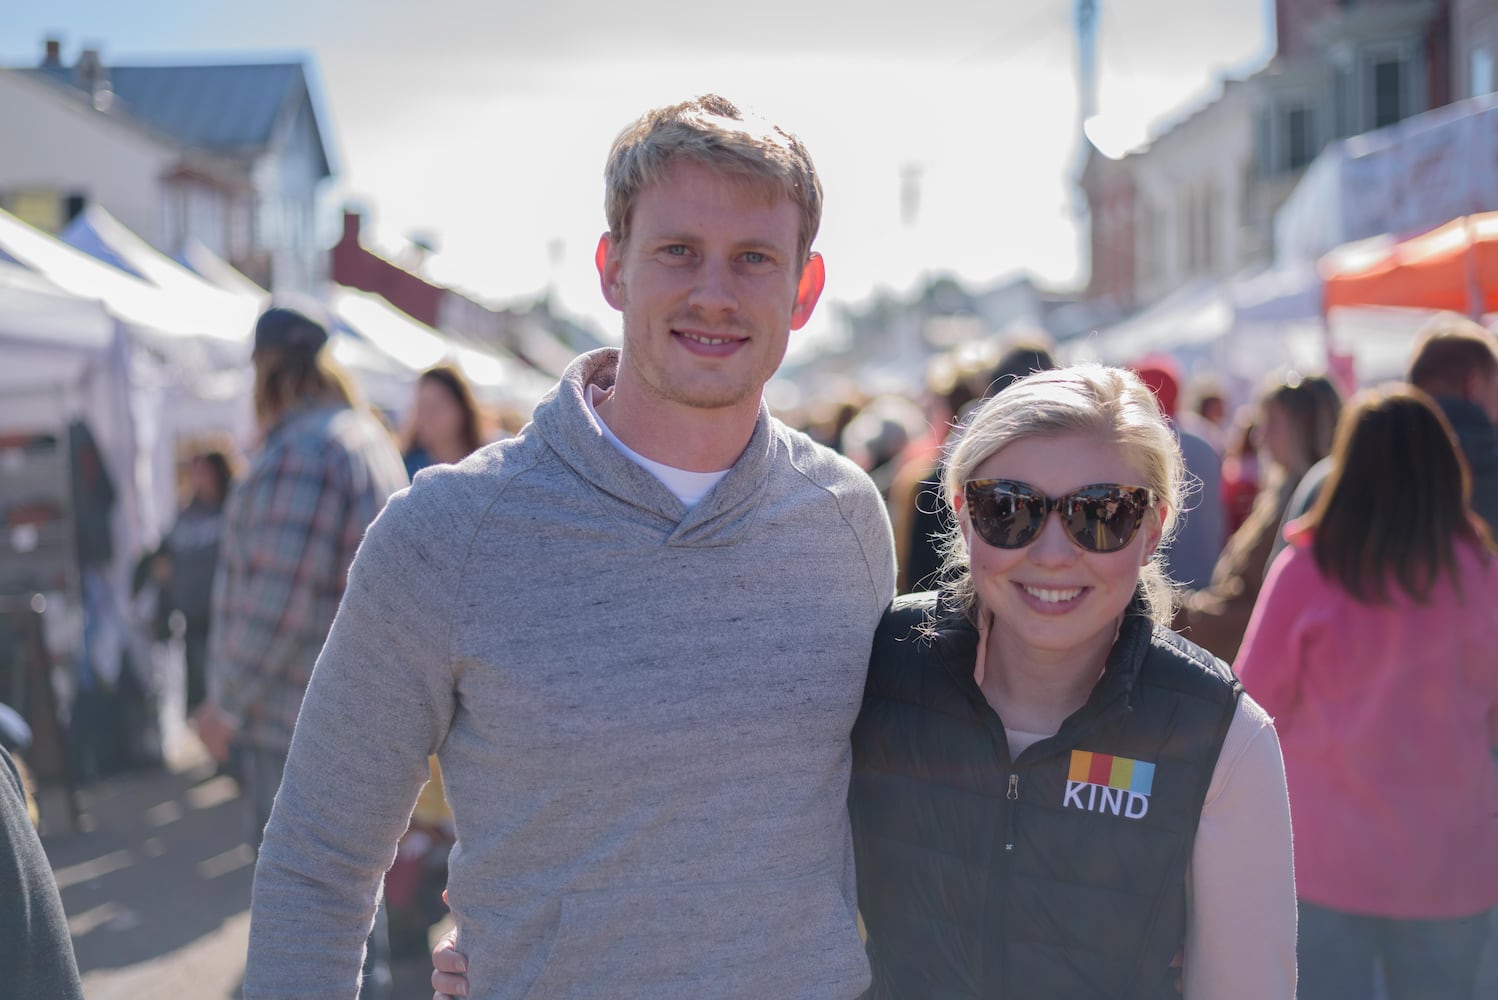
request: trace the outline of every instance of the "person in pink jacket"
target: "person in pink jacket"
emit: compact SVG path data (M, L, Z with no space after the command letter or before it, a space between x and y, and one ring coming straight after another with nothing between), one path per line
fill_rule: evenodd
M1489 750L1498 742L1498 562L1491 536L1470 509L1468 476L1447 421L1420 390L1401 385L1368 392L1347 409L1337 432L1330 477L1311 513L1288 528L1291 545L1275 559L1234 667L1248 692L1273 716L1283 748L1292 813L1299 920L1298 955L1301 999L1372 996L1376 966L1381 964L1389 998L1472 998L1489 912L1498 903L1498 774Z

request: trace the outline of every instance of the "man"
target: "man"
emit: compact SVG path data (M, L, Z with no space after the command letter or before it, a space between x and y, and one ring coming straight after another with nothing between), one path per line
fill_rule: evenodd
M256 323L253 352L255 409L264 444L246 476L232 490L227 506L213 606L209 659L209 697L196 714L199 734L215 759L227 760L230 742L239 742L246 796L252 816L251 839L257 850L280 783L293 731L316 657L331 627L356 547L389 496L407 484L404 466L389 432L372 416L358 407L346 377L329 356L327 326L305 312L280 307L267 310ZM377 936L370 963L366 1000L385 995L389 978L387 949Z
M427 754L438 753L457 831L448 888L474 997L857 997L870 981L858 934L846 796L851 744L875 625L893 595L893 542L878 491L855 466L769 416L761 392L823 290L823 261L809 250L820 220L821 188L804 147L786 132L748 120L731 102L712 96L649 112L616 139L606 168L608 230L595 253L604 298L623 315L623 346L578 357L519 436L422 476L377 519L354 562L348 590L312 679L257 870L245 997L352 996L378 885L427 773Z
M1197 590L1208 586L1226 538L1225 513L1221 499L1221 458L1210 442L1177 420L1181 382L1178 363L1169 355L1155 354L1134 365L1135 371L1154 393L1162 411L1176 433L1189 477L1193 482L1191 504L1180 512L1176 532L1165 549L1166 568L1169 578L1185 590Z
M1498 534L1498 338L1478 323L1449 312L1431 321L1424 331L1410 366L1409 381L1432 396L1450 423L1467 462L1472 479L1472 506L1494 532Z
M1471 476L1471 506L1493 532L1498 535L1498 338L1480 324L1454 313L1443 313L1429 320L1421 330L1409 367L1408 382L1431 396L1453 429ZM1311 509L1332 466L1328 457L1310 468L1296 490L1282 520L1280 534L1271 553L1270 563L1285 545L1283 527Z
M28 1000L45 997L55 1000L83 1000L82 988L67 924L56 882L29 812L25 787L15 762L0 739L0 1000Z

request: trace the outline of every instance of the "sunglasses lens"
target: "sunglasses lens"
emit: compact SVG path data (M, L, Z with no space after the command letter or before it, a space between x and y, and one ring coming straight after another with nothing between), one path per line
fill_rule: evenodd
M999 548L1011 549L1025 546L1034 539L1043 520L1044 512L1043 499L1021 488L1007 484L970 485L968 492L970 515L974 529L985 542Z
M1144 503L1131 491L1100 488L1080 491L1063 500L1062 513L1067 531L1080 546L1091 551L1102 553L1114 552L1127 546L1139 528L1145 509Z
M982 540L996 548L1015 549L1029 545L1039 534L1050 509L1058 511L1067 534L1082 548L1097 553L1115 552L1127 546L1136 534L1152 501L1150 491L1140 488L1102 485L1087 487L1051 501L1024 483L1004 480L974 480L967 484L965 493L971 525Z

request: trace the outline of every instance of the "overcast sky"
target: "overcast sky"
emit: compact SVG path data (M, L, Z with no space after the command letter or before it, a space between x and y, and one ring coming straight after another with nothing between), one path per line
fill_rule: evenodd
M101 47L106 64L303 57L312 65L339 175L329 197L328 239L336 234L336 208L348 200L366 207L371 227L365 241L393 255L413 232L431 236L441 249L430 265L433 276L502 303L552 288L562 306L612 333L613 320L599 295L590 257L603 223L601 169L607 146L620 128L647 107L714 90L751 107L802 135L817 163L828 196L819 247L829 263L827 302L858 303L880 288L903 293L927 275L949 274L979 286L1022 271L1063 288L1086 278L1071 182L1077 156L1074 0L864 0L857 4L772 0L746 5L580 0L365 0L355 5L263 0L255 4L2 0L0 62L34 63L48 34L60 36L69 63L84 44ZM1222 75L1243 75L1265 61L1272 35L1270 0L1099 0L1099 110L1112 129L1133 142L1211 98ZM914 219L901 218L901 171L919 173L921 195ZM823 307L806 335L824 336L835 310Z

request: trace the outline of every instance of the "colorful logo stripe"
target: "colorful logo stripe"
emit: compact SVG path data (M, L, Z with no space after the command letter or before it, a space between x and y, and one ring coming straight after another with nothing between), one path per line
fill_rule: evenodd
M1112 755L1077 750L1072 750L1068 778L1072 781L1100 785L1107 787L1126 790L1143 795L1150 795L1156 764Z

